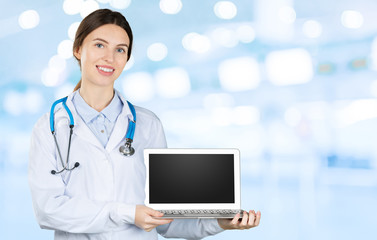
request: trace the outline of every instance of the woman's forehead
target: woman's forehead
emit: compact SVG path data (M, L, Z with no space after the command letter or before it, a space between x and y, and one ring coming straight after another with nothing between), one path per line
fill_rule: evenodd
M129 37L126 31L121 27L115 24L107 24L99 27L94 30L87 36L85 40L90 41L92 41L98 38L104 40L109 43L112 44L118 45L120 44L124 44L129 45L130 41Z

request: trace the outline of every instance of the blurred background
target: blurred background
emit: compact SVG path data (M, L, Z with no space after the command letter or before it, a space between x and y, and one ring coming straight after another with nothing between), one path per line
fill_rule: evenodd
M71 52L74 35L80 20L97 8L108 8L122 12L129 21L134 33L134 49L132 57L115 85L134 104L150 109L160 117L165 129L169 147L239 148L241 152L242 208L262 211L262 221L258 228L246 231L227 231L209 239L374 239L377 235L377 136L377 1L371 0L235 0L229 1L147 0L62 0L58 1L38 0L30 1L22 0L1 1L0 13L0 239L52 239L54 232L40 229L34 217L27 180L28 153L31 130L38 118L49 110L53 101L70 93L80 78L80 70Z

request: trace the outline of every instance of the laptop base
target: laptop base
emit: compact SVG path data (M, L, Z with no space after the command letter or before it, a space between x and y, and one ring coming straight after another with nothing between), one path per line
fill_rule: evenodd
M233 219L237 213L240 213L240 218L244 217L243 216L243 210L157 210L160 212L164 213L164 216L158 218L163 219L167 219L188 218L213 218L217 219L220 218Z

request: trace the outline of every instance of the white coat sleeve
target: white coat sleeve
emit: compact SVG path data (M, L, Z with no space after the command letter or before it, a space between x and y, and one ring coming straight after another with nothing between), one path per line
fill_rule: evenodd
M157 227L157 232L161 235L167 238L175 238L196 239L200 239L209 236L217 234L224 231L218 224L217 219L176 219L169 224L163 225ZM155 132L154 137L149 147L154 148L165 148L167 147L163 128L160 122L158 121L157 131Z
M48 113L38 121L33 130L29 155L29 161L28 178L35 214L41 228L51 229L74 233L96 233L125 228L126 221L120 218L117 212L120 207L124 210L122 212L134 217L135 206L112 202L95 202L85 197L79 196L70 197L65 194L65 185L61 175L52 175L51 170L56 168L55 143L49 128L48 119ZM133 224L133 222L128 223Z

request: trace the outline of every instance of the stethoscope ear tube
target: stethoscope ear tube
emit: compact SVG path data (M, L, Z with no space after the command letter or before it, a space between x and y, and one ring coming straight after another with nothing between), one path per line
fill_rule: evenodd
M77 162L76 162L72 168L68 168L71 143L72 136L73 132L74 124L73 116L66 104L67 97L64 97L54 102L51 108L50 115L50 129L52 134L54 138L54 141L58 151L59 158L61 162L63 169L59 171L53 170L51 170L51 174L53 174L53 175L62 173L65 170L70 171L76 168L81 164ZM64 164L59 146L56 137L56 133L54 127L54 111L57 104L59 104L61 102L66 111L70 119L70 126L69 124L70 129L70 133L69 137L67 154L66 163Z

